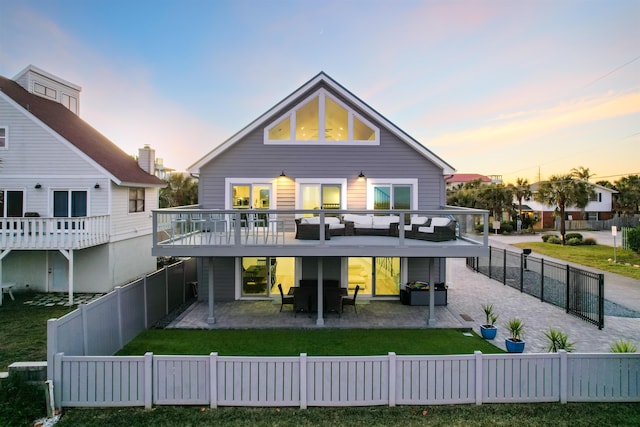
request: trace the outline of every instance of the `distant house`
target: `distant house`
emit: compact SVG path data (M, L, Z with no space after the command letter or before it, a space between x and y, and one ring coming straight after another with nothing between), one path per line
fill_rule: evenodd
M584 210L585 218L582 218L583 211L574 206L567 207L565 211L566 216L565 220L579 220L583 219L592 221L612 219L613 215L613 196L617 191L600 185L591 183L595 192ZM557 206L549 206L539 202L535 201L535 194L538 190L540 182L531 184L532 197L524 202L523 209L523 213L537 216L541 220L537 225L538 228L554 228L556 220L555 211ZM517 199L513 202L517 205Z
M459 173L457 174L452 174L446 178L446 188L447 190L459 188L465 184L475 180L480 180L481 183L486 184L497 183L502 182L501 176L497 175L493 175L487 176L479 174L473 173Z
M199 298L209 303L208 323L215 323L214 302L248 299L281 299L279 283L284 293L294 293L294 309L317 312L317 325L324 324L322 307L332 311L335 294L355 296L360 300L383 299L398 300L407 281L446 282L446 259L485 256L488 252L487 236L476 236L473 227L476 216L488 218L487 211L445 207L445 178L454 172L454 168L323 72L319 74L221 144L211 141L215 148L188 169L199 178L199 207L154 211L155 237L153 253L158 256L193 256L199 260ZM325 290L326 301L319 297Z
M151 210L157 208L158 190L165 183L153 175L153 170L143 170L134 159L78 116L80 109L80 87L31 65L18 74L13 80L0 76L0 264L0 279L4 282L14 282L18 288L47 292L81 292L104 292L154 269L157 263L151 253L152 231Z

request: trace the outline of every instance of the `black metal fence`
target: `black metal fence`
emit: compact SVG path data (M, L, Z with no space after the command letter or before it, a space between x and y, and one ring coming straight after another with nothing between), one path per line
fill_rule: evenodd
M518 253L498 248L490 247L490 252L488 257L467 258L467 266L493 279L540 299L540 300L566 309L567 312L595 325L601 330L604 326L604 275L534 257L524 253Z

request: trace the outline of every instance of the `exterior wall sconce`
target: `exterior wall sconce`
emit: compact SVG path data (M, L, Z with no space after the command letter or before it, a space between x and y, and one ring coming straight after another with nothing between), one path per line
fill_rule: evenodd
M42 187L43 186L39 183L36 183L35 187L33 188L37 189L41 189Z
M360 171L360 172L357 179L358 179L359 182L362 182L365 178L365 173L364 175L363 171Z
M279 177L284 178L286 178L287 177L284 171L282 171L280 175L279 176Z
M97 182L94 186L95 189L99 189L100 188L100 184L98 183Z

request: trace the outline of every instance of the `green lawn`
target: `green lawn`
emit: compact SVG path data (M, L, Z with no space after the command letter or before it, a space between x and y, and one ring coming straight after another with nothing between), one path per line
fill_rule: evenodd
M512 244L520 248L531 248L533 252L547 256L617 274L635 279L640 280L640 268L632 265L640 265L640 255L630 250L626 250L621 248L616 248L616 253L617 265L607 259L614 259L613 247L609 246L599 245L565 246L541 242L527 242ZM630 263L630 266L620 263Z
M121 350L117 355L141 355L148 351L158 354L186 354L205 355L215 351L220 355L257 356L294 356L304 352L311 356L338 355L381 355L393 352L400 354L469 354L477 350L487 353L499 353L504 352L474 333L471 337L463 335L464 330L452 329L268 329L234 330L225 329L215 330L165 330L151 329L143 332Z
M11 363L18 361L46 361L46 323L48 319L60 317L73 310L72 308L61 306L48 307L25 305L23 302L33 298L34 293L14 293L16 300L12 301L6 293L3 299L3 304L0 308L0 371L6 371Z
M57 425L61 427L107 425L111 427L128 427L219 426L399 426L516 426L520 427L541 426L640 426L640 403L605 404L601 403L571 403L564 405L556 403L538 404L505 404L425 406L322 408L310 408L303 410L296 408L225 408L211 409L199 407L157 407L150 411L139 409L68 409Z

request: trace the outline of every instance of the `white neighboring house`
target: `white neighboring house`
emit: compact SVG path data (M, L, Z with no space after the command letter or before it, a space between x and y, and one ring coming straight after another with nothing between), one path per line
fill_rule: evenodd
M18 74L13 80L0 76L0 281L15 283L15 289L29 289L42 292L68 292L71 304L74 292L106 292L156 268L156 259L151 255L152 235L151 211L158 207L158 189L166 185L152 171L146 171L131 157L78 116L80 87L31 65Z
M613 216L613 196L617 191L594 183L590 183L593 187L595 193L587 205L584 210L586 220L594 221L611 219ZM532 183L530 188L533 194L529 200L523 201L523 212L535 213L541 219L541 225L545 228L553 228L555 225L555 212L556 206L549 206L535 200L533 196L537 193L540 183ZM566 220L580 220L582 213L580 209L574 206L568 206L565 210ZM514 203L517 207L517 200L514 199Z

